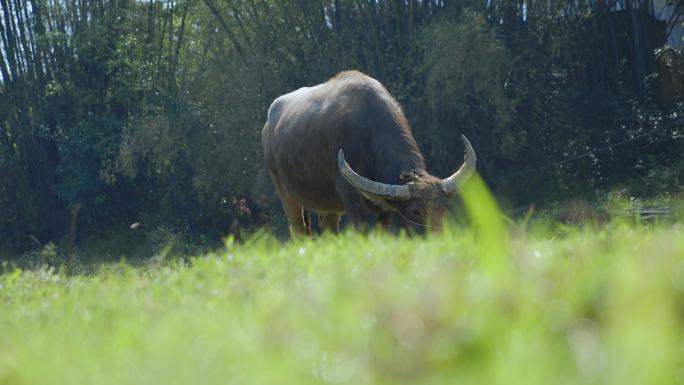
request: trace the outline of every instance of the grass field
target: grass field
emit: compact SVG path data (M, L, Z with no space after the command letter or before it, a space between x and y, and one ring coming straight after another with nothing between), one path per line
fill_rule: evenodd
M684 384L684 235L681 225L623 222L575 228L552 224L505 226L491 217L485 201L483 212L473 213L473 227L451 229L439 235L420 238L349 234L283 244L266 236L246 245L227 245L225 250L181 262L155 260L137 268L123 263L102 265L90 274L69 275L49 268L25 271L7 267L0 279L0 384L352 384Z

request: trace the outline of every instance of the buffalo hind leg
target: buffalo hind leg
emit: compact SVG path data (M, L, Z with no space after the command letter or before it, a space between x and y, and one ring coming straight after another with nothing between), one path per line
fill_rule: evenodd
M323 232L330 232L336 235L339 231L339 227L340 215L333 213L329 213L325 214L319 214L318 218L318 222L320 227Z
M275 173L270 172L272 181L273 181L277 191L287 219L289 224L289 229L293 239L310 235L309 219L303 205L292 196L282 185Z
M313 234L312 230L311 217L311 210L307 210L307 209L303 207L303 217L305 229L305 232L310 238Z
M285 197L281 196L281 200L289 225L290 232L293 239L296 238L309 235L310 233L305 217L305 211L302 205L292 197Z

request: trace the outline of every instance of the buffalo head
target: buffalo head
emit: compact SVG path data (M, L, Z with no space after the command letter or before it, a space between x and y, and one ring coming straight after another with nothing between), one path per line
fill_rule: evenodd
M465 147L464 163L455 173L445 179L441 179L431 175L424 171L407 171L402 173L400 178L405 184L395 185L377 182L360 175L351 168L345 159L342 149L338 151L338 167L344 179L362 195L376 205L384 212L392 213L391 221L395 224L399 223L404 226L419 232L429 229L437 229L441 228L444 216L447 212L449 199L473 174L475 170L476 160L475 152L466 137L462 136Z

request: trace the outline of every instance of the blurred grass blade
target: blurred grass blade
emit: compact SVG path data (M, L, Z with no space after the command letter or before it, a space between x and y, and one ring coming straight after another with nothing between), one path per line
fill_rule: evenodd
M477 240L477 249L480 257L487 268L498 272L506 267L506 257L507 233L502 220L502 215L493 196L479 174L475 174L463 188L461 192L462 199L471 220L471 223L476 232Z

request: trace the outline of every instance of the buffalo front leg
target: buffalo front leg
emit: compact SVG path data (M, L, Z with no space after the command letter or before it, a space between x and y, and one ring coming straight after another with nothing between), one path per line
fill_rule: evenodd
M340 214L328 213L326 214L319 214L318 218L318 222L323 232L330 232L336 235L339 231Z
M391 218L391 214L387 212L382 212L377 214L377 222L376 226L381 228L386 231L387 230L389 230L390 226Z
M364 232L368 230L369 213L363 207L361 195L351 186L348 183L339 173L336 178L336 189L342 201L348 215L355 230Z

